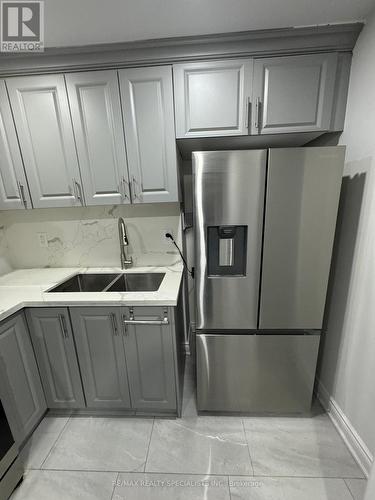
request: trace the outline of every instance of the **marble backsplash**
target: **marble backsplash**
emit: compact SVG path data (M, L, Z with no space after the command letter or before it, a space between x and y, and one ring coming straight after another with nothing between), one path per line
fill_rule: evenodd
M163 237L165 230L171 231L177 241L181 241L181 234L179 204L175 203L156 204L83 207L4 211L0 211L0 275L13 269L39 267L73 267L78 266L89 267L116 266L120 265L117 217L124 216L130 244L127 250L128 254L132 256L135 266L146 266L153 265L168 266L180 261L179 255L171 242ZM48 243L46 247L40 247L39 233L46 233Z

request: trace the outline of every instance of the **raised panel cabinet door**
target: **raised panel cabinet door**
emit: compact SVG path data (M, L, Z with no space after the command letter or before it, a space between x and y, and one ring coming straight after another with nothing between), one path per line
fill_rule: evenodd
M18 443L23 442L30 434L41 419L47 408L38 370L29 334L23 313L20 313L0 323L0 373L2 389L8 396L5 402L7 414L11 415L10 424L14 435Z
M249 110L251 94L253 63L252 58L211 62L187 63L173 65L175 104L176 138L217 136L248 135Z
M176 390L173 335L173 317L171 309L157 307L137 307L133 310L128 309L124 315L124 319L127 323L124 337L126 358L128 370L131 396L133 408L137 409L168 410L175 410L177 402L176 397ZM165 318L168 318L168 324L162 324Z
M43 75L11 78L6 80L10 100L32 199L34 208L78 206L84 203L79 169L65 84L63 75Z
M27 319L41 376L48 407L53 408L85 408L85 403L73 335L67 308L34 308L27 310Z
M76 73L65 75L80 166L85 195L86 205L120 204L130 203L127 162L121 108L118 76L116 70Z
M177 162L174 123L173 103L172 70L170 66L165 67L131 68L119 71L120 84L129 170L132 189L132 203L178 202L177 171Z
M270 58L255 60L254 67L253 100L252 113L252 134L271 134L329 130L331 121L337 63L337 55L333 53Z
M127 373L122 335L120 308L96 307L70 308L72 322L87 405L88 408L118 408L127 409L131 407Z
M0 80L0 210L31 208L31 202L23 166L22 159L12 116L6 88L4 81Z

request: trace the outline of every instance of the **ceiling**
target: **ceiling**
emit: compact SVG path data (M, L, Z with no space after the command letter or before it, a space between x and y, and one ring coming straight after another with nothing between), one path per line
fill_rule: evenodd
M260 29L354 21L365 19L374 5L374 0L45 0L45 38L46 46L53 47L69 46L127 41L167 37L218 33Z

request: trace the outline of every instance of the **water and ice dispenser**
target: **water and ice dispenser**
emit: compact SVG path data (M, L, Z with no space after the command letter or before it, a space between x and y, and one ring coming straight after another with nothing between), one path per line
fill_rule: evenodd
M208 245L207 243L208 253L208 276L214 277L227 276L246 276L247 246L247 226L243 225L226 225L224 226L208 226L207 231Z

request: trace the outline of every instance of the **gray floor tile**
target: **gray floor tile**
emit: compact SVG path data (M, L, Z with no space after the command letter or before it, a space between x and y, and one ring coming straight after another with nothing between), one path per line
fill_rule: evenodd
M113 496L113 500L230 500L229 494L228 479L226 476L195 476L172 474L120 474Z
M251 464L241 419L232 417L201 417L197 418L188 418L173 420L155 420L145 472L155 472L197 474L252 474Z
M13 494L10 500L111 500L112 493L117 476L117 473L97 472L47 471L29 471L25 477L23 482Z
M230 477L230 492L232 500L352 500L349 492L343 480L339 479L299 478L273 478L251 477L247 478L243 477Z
M66 425L70 417L58 417L46 416L41 422L35 431L35 432L60 434Z
M122 471L127 472L143 470L149 444L153 420L149 419L115 418L71 418L43 466L44 469L112 471Z
M366 486L367 488L367 480L363 479L346 479L345 481L354 499L355 500L363 500L365 496Z
M310 418L243 418L255 475L276 476L336 477L341 478L349 477L360 478L364 476L329 419L325 414Z
M39 469L48 455L59 436L63 430L69 419L65 417L45 417L42 421L31 437L29 439L21 451L20 456L25 469Z

